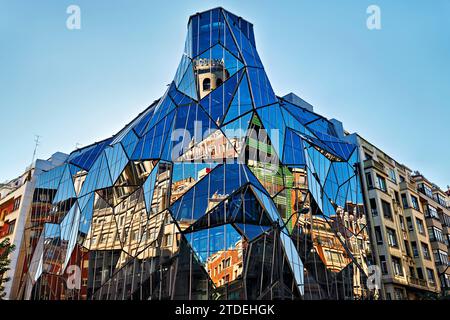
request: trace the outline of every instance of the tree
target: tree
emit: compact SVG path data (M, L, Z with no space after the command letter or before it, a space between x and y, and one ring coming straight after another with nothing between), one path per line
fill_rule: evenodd
M4 293L4 284L10 280L10 278L9 277L5 277L6 272L10 269L9 265L11 261L10 262L9 256L11 252L15 249L14 245L11 245L9 238L6 238L6 239L0 242L0 300L1 300L5 297L6 293L5 291Z

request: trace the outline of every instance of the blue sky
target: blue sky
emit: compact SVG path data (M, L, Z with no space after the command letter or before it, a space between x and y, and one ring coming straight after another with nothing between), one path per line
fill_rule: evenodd
M0 104L2 129L0 167L0 182L19 175L31 161L35 134L43 136L36 156L47 159L54 151L71 152L77 145L81 146L110 137L162 94L173 78L183 49L188 15L217 6L221 6L253 23L258 51L275 92L279 95L293 92L312 104L317 112L327 117L341 120L348 131L358 133L410 168L417 169L444 189L450 183L448 126L450 118L450 0L391 0L265 1L234 0L212 1L174 0L170 1L43 0L36 2L17 0L0 0ZM366 28L366 7L376 3L381 9L382 30L371 31ZM67 30L66 25L66 9L71 3L81 7L81 30Z

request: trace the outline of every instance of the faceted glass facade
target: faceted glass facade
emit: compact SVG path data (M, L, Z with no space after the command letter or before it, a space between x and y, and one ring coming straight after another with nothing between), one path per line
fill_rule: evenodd
M25 234L24 265L19 297L26 299L342 299L371 297L366 282L370 253L359 176L357 171L358 153L356 146L340 139L332 123L301 105L296 105L275 95L256 49L252 24L222 9L218 8L190 17L185 49L174 79L163 96L123 129L111 138L73 152L64 165L42 174L37 182L31 211Z

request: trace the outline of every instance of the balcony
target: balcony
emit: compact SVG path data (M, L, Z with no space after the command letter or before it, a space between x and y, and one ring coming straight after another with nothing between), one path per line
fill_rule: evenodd
M423 279L419 279L414 277L408 276L408 280L410 284L421 287L428 287L427 282L427 281Z
M372 167L383 173L385 173L385 169L384 165L380 162L377 161L373 159L369 159L364 161L364 167L366 168L370 168Z

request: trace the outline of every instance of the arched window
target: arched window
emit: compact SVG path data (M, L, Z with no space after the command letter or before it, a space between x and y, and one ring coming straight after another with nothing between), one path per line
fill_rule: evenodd
M202 86L204 91L209 90L210 90L211 86L211 82L210 78L205 78L203 81L203 82Z
M221 78L218 78L216 81L216 88L220 86L223 82Z

